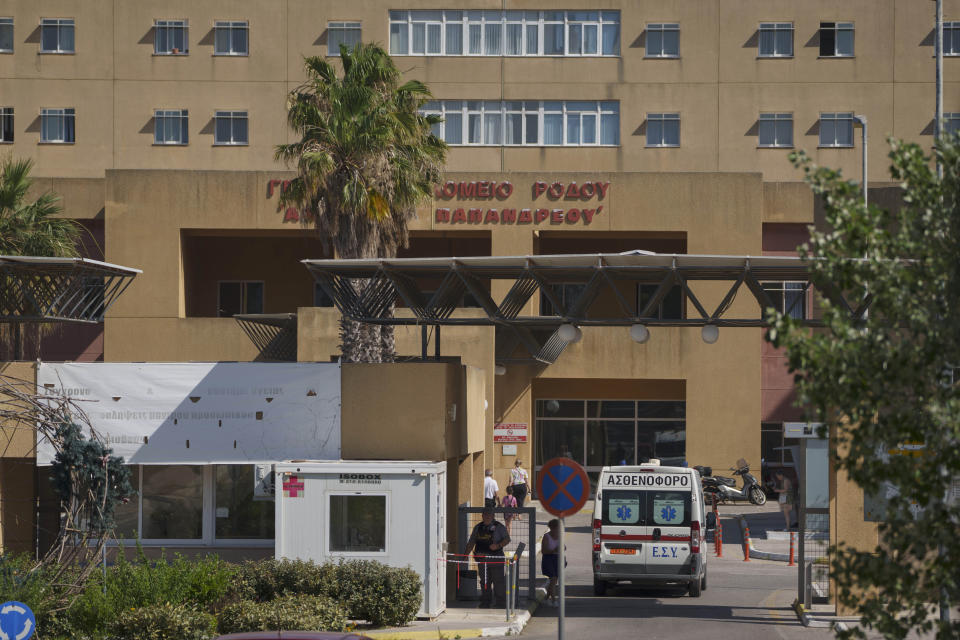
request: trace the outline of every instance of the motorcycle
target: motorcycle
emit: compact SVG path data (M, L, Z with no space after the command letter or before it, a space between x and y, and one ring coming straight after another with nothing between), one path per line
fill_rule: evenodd
M730 468L734 475L741 477L743 485L740 489L736 489L736 479L712 475L712 468L699 466L695 467L701 473L701 482L706 500L715 500L719 503L730 501L748 501L759 506L765 504L767 498L762 486L755 476L750 473L749 465L743 465L736 469Z

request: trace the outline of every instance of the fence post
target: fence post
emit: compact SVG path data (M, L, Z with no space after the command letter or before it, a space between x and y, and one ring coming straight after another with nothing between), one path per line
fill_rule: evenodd
M505 570L506 568L505 583L505 611L506 621L509 622L511 617L512 582L513 566L512 557L507 560Z
M717 522L715 534L715 549L717 557L723 557L722 550L722 524L718 518Z
M744 562L750 562L750 539L749 526L744 525L744 537L743 544Z
M795 559L796 536L796 532L790 532L789 560L788 566L796 566Z

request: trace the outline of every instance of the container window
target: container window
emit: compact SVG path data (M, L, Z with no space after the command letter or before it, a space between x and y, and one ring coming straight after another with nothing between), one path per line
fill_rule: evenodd
M330 525L329 536L331 552L350 553L382 553L386 551L386 495L332 495L330 499Z

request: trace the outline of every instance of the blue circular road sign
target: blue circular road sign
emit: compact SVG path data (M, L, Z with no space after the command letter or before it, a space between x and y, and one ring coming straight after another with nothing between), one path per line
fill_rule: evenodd
M568 458L553 458L542 467L537 480L537 494L544 509L555 516L562 518L576 513L583 507L589 496L590 488L589 478L582 466Z
M36 622L34 614L28 606L22 603L14 601L9 601L0 605L0 640L27 640L34 634L36 627Z

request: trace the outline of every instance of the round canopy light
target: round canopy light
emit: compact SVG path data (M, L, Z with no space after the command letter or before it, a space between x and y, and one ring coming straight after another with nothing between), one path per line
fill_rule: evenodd
M561 339L568 343L577 341L577 336L579 329L574 325L569 323L561 324L558 330L558 334Z
M701 330L701 335L704 342L708 344L712 344L716 343L719 337L719 327L714 324L705 324Z
M632 340L638 343L643 344L647 342L650 337L650 333L647 327L643 324L633 324L630 328L629 333Z
M495 366L494 371L495 375L500 376L505 375L506 373L506 368L504 365L498 364L496 365Z

